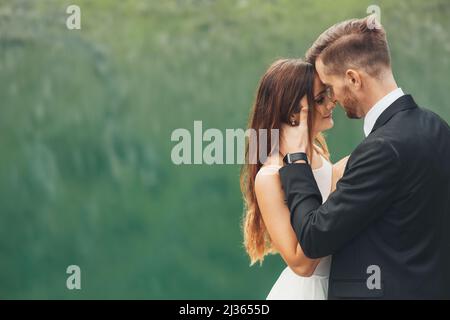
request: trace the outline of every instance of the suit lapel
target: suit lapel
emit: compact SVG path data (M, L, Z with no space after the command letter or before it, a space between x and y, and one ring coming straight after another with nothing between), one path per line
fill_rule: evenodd
M375 123L375 124L371 132L371 133L375 131L386 123L397 113L404 110L415 108L417 108L417 105L413 99L411 95L405 95L399 98L386 109L379 117Z

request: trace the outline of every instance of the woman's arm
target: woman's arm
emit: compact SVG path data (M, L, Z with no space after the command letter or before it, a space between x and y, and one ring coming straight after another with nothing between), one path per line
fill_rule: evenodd
M259 207L266 227L270 236L273 246L280 254L289 267L297 274L301 276L308 277L312 275L316 267L321 259L311 259L305 256L300 246L290 221L290 212L284 202L284 197L279 176L277 172L267 174L261 172L256 176L255 187L255 191Z
M331 192L335 191L337 182L342 178L349 156L347 156L345 157L333 165L332 176L332 183Z

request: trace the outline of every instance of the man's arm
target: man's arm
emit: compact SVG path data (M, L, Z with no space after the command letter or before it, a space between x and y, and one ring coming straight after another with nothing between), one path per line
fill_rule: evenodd
M310 258L320 258L334 253L368 226L371 222L384 213L391 203L396 186L400 166L398 154L391 144L382 139L377 139L360 145L350 157L347 170L337 184L336 191L331 194L326 202L321 206L322 200L310 166L305 164L291 164L280 169L280 175L283 187L291 214L291 223L301 246L306 256Z

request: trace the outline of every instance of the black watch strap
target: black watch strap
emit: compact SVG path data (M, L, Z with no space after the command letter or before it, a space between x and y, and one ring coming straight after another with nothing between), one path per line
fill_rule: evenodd
M305 164L309 164L308 159L306 153L302 152L297 152L299 153L288 153L283 159L284 163L289 164L291 164L295 162L301 160L303 160L307 163Z

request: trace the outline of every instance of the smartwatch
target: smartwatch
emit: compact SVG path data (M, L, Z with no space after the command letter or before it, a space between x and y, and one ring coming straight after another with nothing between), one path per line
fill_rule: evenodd
M297 152L299 153L288 153L283 159L284 163L289 164L291 164L295 162L301 160L303 160L307 163L305 164L309 164L308 159L306 153L302 152Z

